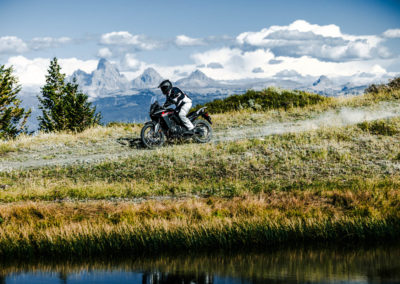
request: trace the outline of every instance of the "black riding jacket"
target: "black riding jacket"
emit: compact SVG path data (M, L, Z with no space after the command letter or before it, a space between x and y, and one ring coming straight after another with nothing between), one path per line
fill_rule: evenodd
M170 105L175 104L177 108L182 106L188 99L191 101L190 97L183 92L178 88L176 87L172 87L168 95L166 95L166 102L164 103L164 107L168 107Z

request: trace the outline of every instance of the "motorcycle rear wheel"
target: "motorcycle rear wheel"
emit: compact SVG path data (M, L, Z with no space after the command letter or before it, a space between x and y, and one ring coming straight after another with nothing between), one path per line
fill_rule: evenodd
M145 124L141 131L141 140L144 145L148 148L152 149L155 148L160 147L164 144L165 140L165 135L161 129L161 127L157 133L155 133L155 124L151 123L147 123L149 124Z
M195 128L194 129L195 132L202 132L194 134L192 138L197 142L200 143L206 143L210 141L212 137L213 131L211 126L207 121L201 119L195 120L193 124Z

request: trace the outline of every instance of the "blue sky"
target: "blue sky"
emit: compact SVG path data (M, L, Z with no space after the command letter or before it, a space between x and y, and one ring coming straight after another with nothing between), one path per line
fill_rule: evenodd
M62 67L67 74L79 68L89 72L94 69L99 58L104 57L115 63L128 78L133 78L148 67L155 67L163 76L177 78L197 69L216 79L237 79L253 77L269 77L284 73L299 76L315 75L322 73L332 76L347 76L364 73L371 77L400 73L400 1L343 0L321 1L260 1L256 0L240 1L231 0L213 1L176 0L128 1L80 0L59 1L42 0L20 1L0 0L0 64L13 65L23 84L43 83L44 73L49 59L55 56L61 59Z

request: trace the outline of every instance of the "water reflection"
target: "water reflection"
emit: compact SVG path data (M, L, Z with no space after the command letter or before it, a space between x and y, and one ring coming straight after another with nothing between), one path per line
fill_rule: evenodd
M348 249L338 248L309 248L283 249L267 252L235 253L220 253L188 255L134 256L121 259L98 258L89 260L71 260L57 261L41 260L33 262L3 261L0 270L0 283L128 283L159 284L178 283L182 284L257 283L400 283L400 245L390 245L377 247Z
M202 274L198 275L190 274L168 273L156 272L154 273L144 273L142 279L142 284L170 284L175 283L190 284L194 283L199 284L212 284L214 283L212 275Z

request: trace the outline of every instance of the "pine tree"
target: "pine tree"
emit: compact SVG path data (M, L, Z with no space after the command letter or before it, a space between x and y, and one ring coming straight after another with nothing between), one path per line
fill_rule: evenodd
M44 87L42 87L42 97L38 96L40 104L39 107L42 111L42 116L38 117L40 129L48 132L64 130L81 131L88 127L99 123L100 119L100 114L96 114L96 110L88 101L88 96L78 91L79 87L75 80L71 83L65 83L65 74L61 73L61 68L58 63L56 57L51 61L46 78L46 83Z
M39 107L42 111L42 116L38 117L40 129L46 131L46 132L57 131L66 129L66 114L64 102L65 74L60 73L61 67L58 65L57 58L55 58L50 62L50 66L48 70L48 75L46 75L46 82L45 86L41 88L42 93L42 97L38 96L38 99L40 103Z
M14 138L22 132L26 131L25 125L29 116L31 112L30 110L26 111L25 109L20 107L21 101L17 98L17 94L20 92L21 88L16 77L12 75L13 71L13 67L6 68L3 64L0 68L0 139L7 139Z
M65 99L67 115L67 128L76 132L80 132L89 127L98 124L101 118L100 114L96 112L96 108L91 106L93 105L88 101L88 96L78 90L79 86L76 83L76 79L74 78L72 83L67 83L65 88L66 94Z

